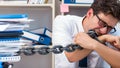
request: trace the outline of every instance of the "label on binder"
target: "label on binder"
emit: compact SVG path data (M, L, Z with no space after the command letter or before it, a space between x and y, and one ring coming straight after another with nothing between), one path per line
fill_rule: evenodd
M0 57L0 61L3 62L17 62L21 60L21 57L19 56L8 56L4 57Z

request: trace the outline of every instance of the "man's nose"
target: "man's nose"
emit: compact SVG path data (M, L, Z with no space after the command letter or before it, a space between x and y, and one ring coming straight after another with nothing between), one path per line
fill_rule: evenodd
M108 33L107 28L108 27L103 27L105 28L100 28L99 30L101 34L107 34Z

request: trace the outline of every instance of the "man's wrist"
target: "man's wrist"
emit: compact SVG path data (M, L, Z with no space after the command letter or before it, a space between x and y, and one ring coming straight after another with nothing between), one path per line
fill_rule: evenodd
M101 43L105 43L106 39L106 36L99 36L98 39Z

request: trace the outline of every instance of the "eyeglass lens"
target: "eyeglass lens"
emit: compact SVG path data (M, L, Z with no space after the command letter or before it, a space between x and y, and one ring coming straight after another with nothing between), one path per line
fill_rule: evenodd
M99 20L98 24L102 27L105 28L106 27L107 28L107 32L111 32L112 33L116 32L116 29L113 27L108 25L107 23L100 19L98 15L95 16L99 19Z

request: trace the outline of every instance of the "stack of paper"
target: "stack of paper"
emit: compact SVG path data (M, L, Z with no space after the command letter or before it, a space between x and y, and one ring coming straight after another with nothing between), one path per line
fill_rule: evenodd
M4 31L13 30L22 30L27 27L29 27L28 23L31 21L32 21L32 19L28 19L28 18L27 14L0 14L0 31Z
M24 27L25 28L29 27L29 22L33 20L29 19L28 20L28 15L26 14L0 14L0 61L5 62L9 62L7 61L11 62L15 62L20 60L20 56L18 55L17 55L16 51L17 53L20 49L22 45L27 45L25 44L29 42L21 41L21 37L23 34Z

